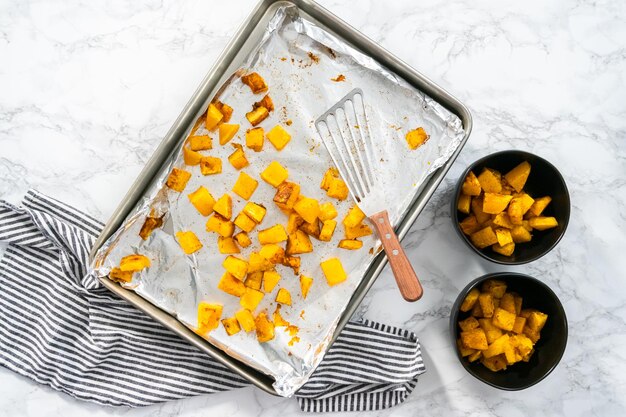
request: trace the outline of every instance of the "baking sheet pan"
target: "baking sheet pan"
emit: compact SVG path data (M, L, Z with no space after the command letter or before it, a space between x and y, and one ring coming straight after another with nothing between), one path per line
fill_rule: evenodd
M156 174L180 142L197 116L204 111L206 104L220 85L241 64L242 60L258 42L268 21L279 7L292 3L299 7L301 13L305 14L317 24L332 32L376 60L458 116L462 121L465 134L461 144L448 162L434 172L422 186L406 213L397 224L398 235L402 237L422 209L467 139L471 128L471 119L466 109L448 94L367 39L314 3L306 1L286 2L273 2L267 1L259 4L222 55L217 64L207 77L151 159L123 202L108 223L101 237L95 245L96 250L117 229L136 204ZM194 344L232 368L266 391L273 393L272 379L247 367L206 342L189 330L168 314L156 308L145 300L107 280L102 280L105 285L187 339ZM386 262L385 256L380 254L372 264L344 312L334 333L333 341L350 317Z

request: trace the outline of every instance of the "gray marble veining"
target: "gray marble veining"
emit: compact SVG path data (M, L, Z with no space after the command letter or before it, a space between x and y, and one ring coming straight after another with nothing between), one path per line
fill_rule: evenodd
M471 140L403 243L425 286L425 297L416 304L397 303L399 296L390 272L385 270L359 310L357 315L408 328L420 336L428 370L405 405L371 415L517 415L618 416L626 415L626 285L623 249L626 245L626 57L626 3L620 0L495 2L489 1L397 0L388 2L323 0L323 5L455 94L472 109L475 125ZM0 197L16 203L30 186L106 219L126 192L130 180L135 177L234 31L254 5L252 0L221 2L176 2L171 0L46 2L7 0L0 4ZM561 364L545 381L523 392L501 392L472 379L458 363L446 331L450 307L459 290L477 275L500 270L520 271L543 279L558 293L569 317L570 340ZM449 210L452 187L466 165L485 154L514 147L539 154L554 163L566 178L573 203L568 233L554 251L530 265L506 268L481 260L462 244L452 229ZM252 388L169 403L143 409L107 409L80 402L0 369L0 416L118 416L263 416L299 414L295 401L272 397Z

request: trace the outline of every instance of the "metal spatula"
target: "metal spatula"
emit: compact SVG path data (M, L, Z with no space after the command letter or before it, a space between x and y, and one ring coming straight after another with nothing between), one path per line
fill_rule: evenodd
M365 111L362 89L353 90L315 121L317 130L347 186L351 195L359 207L373 223L382 242L398 286L404 299L408 301L415 301L422 297L423 290L418 278L405 253L390 223L383 197L384 192L381 188L373 169L375 161L373 154L373 144Z

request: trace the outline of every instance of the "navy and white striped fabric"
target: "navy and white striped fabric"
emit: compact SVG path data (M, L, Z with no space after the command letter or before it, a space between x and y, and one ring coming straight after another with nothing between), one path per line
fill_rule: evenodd
M103 226L101 222L67 205L31 190L19 208L0 200L0 241L9 243L0 265L0 365L76 398L105 405L137 407L197 395L217 392L245 386L247 382L104 288L88 272L88 252ZM402 403L416 386L418 376L425 371L417 337L412 332L367 321L349 323L309 381L296 395L302 410L311 412L379 410Z

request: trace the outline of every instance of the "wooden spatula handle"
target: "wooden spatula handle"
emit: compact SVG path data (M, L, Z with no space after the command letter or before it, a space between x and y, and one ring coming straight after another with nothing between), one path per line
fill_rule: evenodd
M415 301L421 298L423 294L423 290L418 278L403 249L390 223L387 211L382 211L369 217L374 224L377 230L387 256L399 289L404 299L408 301Z

